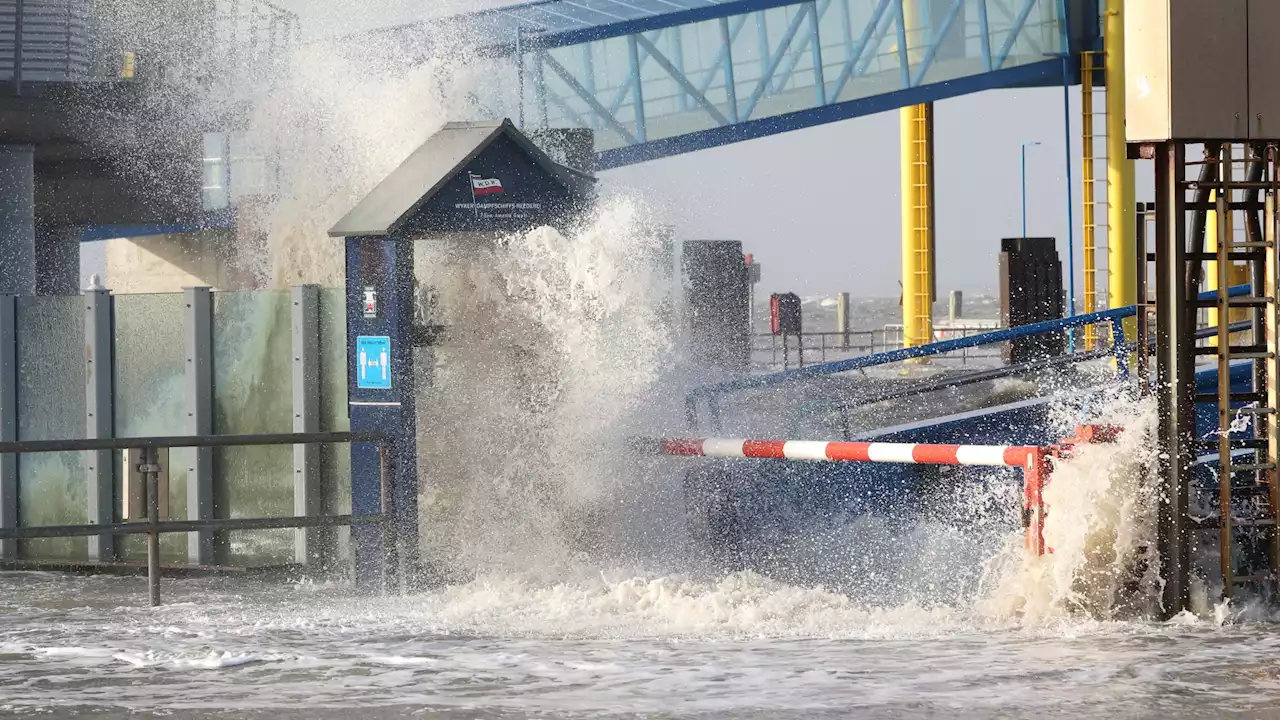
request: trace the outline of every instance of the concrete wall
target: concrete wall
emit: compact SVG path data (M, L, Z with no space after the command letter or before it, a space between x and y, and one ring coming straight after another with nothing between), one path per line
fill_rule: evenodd
M105 282L116 294L180 292L184 287L207 286L220 290L245 287L244 273L230 259L233 255L232 230L210 230L196 233L121 238L102 241L106 265Z

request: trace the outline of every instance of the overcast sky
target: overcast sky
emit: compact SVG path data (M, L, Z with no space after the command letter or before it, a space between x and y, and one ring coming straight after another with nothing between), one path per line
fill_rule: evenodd
M847 290L858 296L897 296L900 271L899 129L897 112L859 118L609 171L602 177L662 201L683 238L735 238L764 265L761 290L821 294ZM997 286L996 261L1000 239L1021 234L1020 154L1022 142L1041 142L1027 151L1027 234L1057 237L1064 265L1067 259L1067 215L1062 88L986 92L941 102L935 105L937 258L939 294L949 290L994 291ZM511 2L368 0L357 7L339 0L281 0L281 4L300 12L306 33L313 36L390 24ZM1077 285L1080 271L1080 93L1072 88L1070 114ZM1149 166L1138 165L1138 200L1151 198ZM1106 189L1098 183L1099 201Z

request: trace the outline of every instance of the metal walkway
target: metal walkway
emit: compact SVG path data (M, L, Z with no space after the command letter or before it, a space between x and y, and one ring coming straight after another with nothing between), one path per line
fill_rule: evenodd
M1064 61L1064 54L1079 50L1070 39L1067 0L544 0L432 22L477 37L471 44L481 55L515 61L519 114L524 125L593 127L602 170L989 89L1075 82L1077 63ZM383 30L382 37L394 44L397 37L409 44L422 25ZM495 95L477 98L483 106L510 106Z

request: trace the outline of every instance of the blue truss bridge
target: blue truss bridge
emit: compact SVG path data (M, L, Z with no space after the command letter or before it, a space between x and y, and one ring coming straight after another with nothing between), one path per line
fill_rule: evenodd
M606 169L990 89L1075 84L1079 79L1078 52L1098 47L1098 0L540 0L431 22L436 25L457 23L481 38L482 54L506 58L517 66L519 113L524 126L590 127L595 131L599 166ZM387 38L422 30L421 24L384 31Z

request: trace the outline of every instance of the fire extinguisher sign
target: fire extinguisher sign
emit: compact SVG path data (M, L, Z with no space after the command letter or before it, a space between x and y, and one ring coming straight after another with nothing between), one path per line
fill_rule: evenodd
M391 389L390 346L390 338L386 336L357 336L356 341L354 364L357 375L357 387L363 389Z

